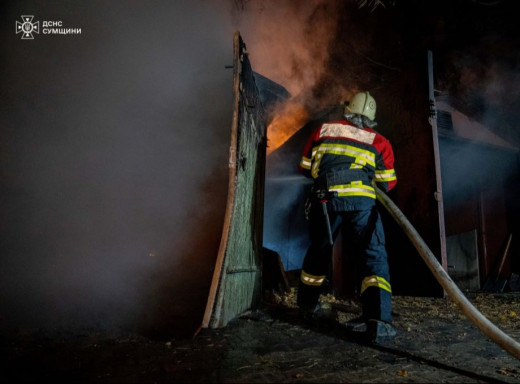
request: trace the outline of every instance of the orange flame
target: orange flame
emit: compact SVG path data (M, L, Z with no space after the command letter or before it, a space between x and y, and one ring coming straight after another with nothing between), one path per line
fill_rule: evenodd
M280 106L280 108L267 128L267 140L268 138L267 154L269 154L279 147L284 143L297 131L306 123L309 117L309 113L306 108L302 105L292 101L288 101Z

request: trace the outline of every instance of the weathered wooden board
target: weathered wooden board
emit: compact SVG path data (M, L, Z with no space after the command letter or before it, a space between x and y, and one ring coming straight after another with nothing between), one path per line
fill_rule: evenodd
M234 101L229 158L229 180L228 197L220 247L202 326L214 328L224 327L231 320L249 308L253 307L260 299L262 278L262 241L266 143L266 134L265 113L259 95L245 45L239 33L235 31L234 40L234 75L233 79Z

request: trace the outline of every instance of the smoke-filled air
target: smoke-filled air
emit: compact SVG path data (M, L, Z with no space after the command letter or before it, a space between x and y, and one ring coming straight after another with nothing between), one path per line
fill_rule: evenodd
M2 32L0 86L0 327L120 327L159 337L191 335L201 323L220 241L228 187L228 156L232 110L233 32L239 30L246 44L254 71L285 87L291 95L287 101L273 107L268 134L268 154L280 146L320 108L343 102L360 89L378 89L406 68L415 23L393 1L373 12L354 1L326 0L297 1L279 0L241 1L235 0L71 1L59 0L50 2L28 1L9 2L1 6ZM454 49L453 72L445 72L444 81L467 101L489 100L518 117L518 71L509 61L484 68L478 56L469 68L458 59L467 57ZM56 20L71 28L81 28L81 35L35 35L33 40L22 40L14 26L22 15L34 15L34 21ZM450 81L448 73L472 84L471 93ZM518 139L508 128L512 118L498 117L510 140ZM494 82L472 82L483 73ZM506 102L506 95L516 95L516 104Z

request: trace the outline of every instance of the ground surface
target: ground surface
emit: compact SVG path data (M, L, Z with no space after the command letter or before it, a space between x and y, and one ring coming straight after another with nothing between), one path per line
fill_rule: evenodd
M419 383L478 383L493 382L520 383L520 362L484 336L449 299L394 297L395 325L398 331L395 341L381 345L369 345L349 338L340 322L359 315L356 302L337 301L331 296L324 297L325 304L342 310L336 311L333 319L304 325L297 317L291 294L274 297L259 310L246 313L223 329L202 329L193 340L154 341L132 334L90 330L45 332L22 331L1 336L0 345L2 356L0 378L1 383L28 382L99 382L104 383L167 382L274 383L282 382ZM488 294L469 297L475 306L501 329L515 339L520 341L520 296L516 294Z

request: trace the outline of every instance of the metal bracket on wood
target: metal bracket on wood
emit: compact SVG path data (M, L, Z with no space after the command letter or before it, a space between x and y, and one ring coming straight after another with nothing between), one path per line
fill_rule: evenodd
M235 164L236 158L236 152L235 147L231 146L229 150L229 163L228 161L229 168L234 168L236 163Z

